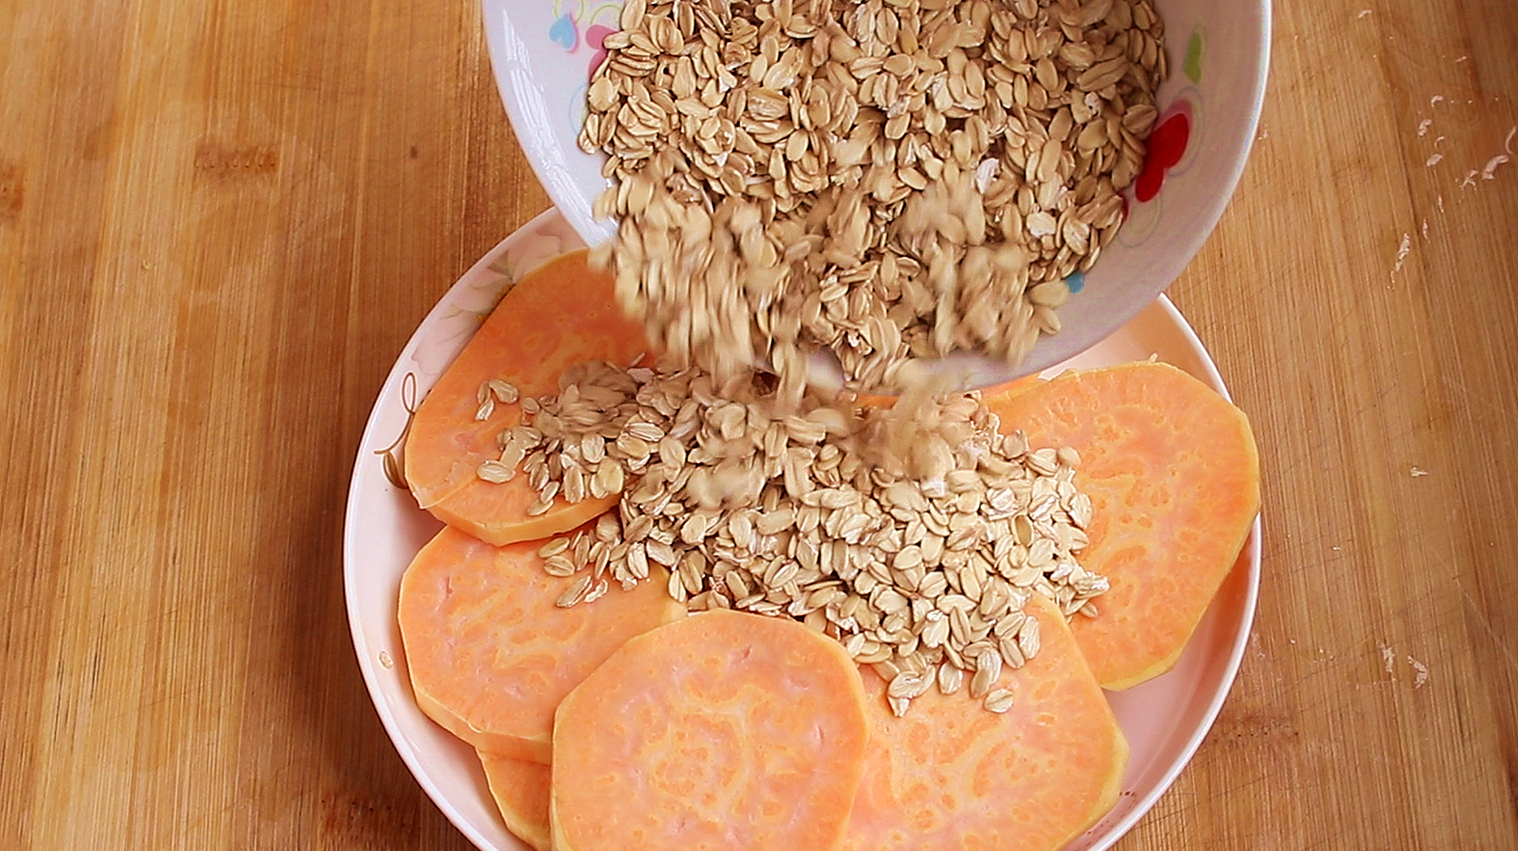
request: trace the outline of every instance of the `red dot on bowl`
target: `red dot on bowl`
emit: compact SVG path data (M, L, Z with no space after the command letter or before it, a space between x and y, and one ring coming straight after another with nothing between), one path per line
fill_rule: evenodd
M1151 133L1143 170L1135 182L1134 193L1136 200L1147 203L1157 195L1163 184L1166 170L1178 164L1184 155L1189 141L1190 121L1186 113L1177 112L1165 120Z

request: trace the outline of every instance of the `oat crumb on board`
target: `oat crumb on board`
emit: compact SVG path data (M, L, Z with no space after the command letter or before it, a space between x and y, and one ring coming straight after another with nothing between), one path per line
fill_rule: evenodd
M1429 677L1429 669L1425 664L1410 655L1406 655L1406 660L1414 673L1414 680L1413 685L1415 689L1423 687L1426 683Z
M1406 259L1411 249L1411 241L1410 234L1404 233L1401 238L1397 251L1395 264L1392 270L1392 274L1394 275L1401 271L1404 265Z

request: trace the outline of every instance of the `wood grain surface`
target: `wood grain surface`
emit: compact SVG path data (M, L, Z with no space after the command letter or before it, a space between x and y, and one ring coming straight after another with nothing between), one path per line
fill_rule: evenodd
M24 849L464 849L468 845L421 792L385 737L359 677L343 608L340 549L346 484L365 417L396 353L437 297L484 251L548 205L511 135L490 74L475 3L228 2L0 0L0 548L4 685L0 697L0 847ZM1518 838L1518 163L1493 160L1518 150L1518 7L1510 0L1361 0L1351 3L1278 1L1270 88L1255 152L1222 224L1170 293L1206 342L1259 435L1265 479L1265 563L1259 615L1237 686L1195 761L1119 849L1515 849Z

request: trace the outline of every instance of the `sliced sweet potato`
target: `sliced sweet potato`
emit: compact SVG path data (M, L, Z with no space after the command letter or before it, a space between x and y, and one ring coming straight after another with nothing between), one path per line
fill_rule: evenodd
M551 769L549 765L479 752L480 757L490 791L509 831L537 851L551 851L548 812L549 805Z
M430 718L476 748L489 753L548 763L554 710L563 697L628 639L685 615L685 607L667 596L666 579L655 575L628 592L615 587L598 600L566 608L555 606L568 581L545 574L537 552L542 542L523 542L498 548L447 527L419 551L401 580L398 619L416 703Z
M987 406L1000 416L1002 430L1023 429L1031 446L1070 446L1082 458L1073 482L1092 499L1089 545L1079 557L1084 567L1108 577L1112 590L1095 601L1100 613L1096 618L1076 617L1072 622L1077 640L1104 688L1127 688L1170 670L1236 559L1259 509L1259 465L1256 445L1246 415L1205 384L1175 367L1149 361L1067 373L1021 392L986 397Z
M822 851L838 848L859 780L868 735L860 676L840 645L792 620L719 610L694 615L629 641L564 700L555 718L551 816L555 851L720 851L799 849Z
M1020 392L1036 385L1042 379L1037 375L1028 375L982 390L983 396L1005 393L1011 394ZM853 403L856 408L881 407L892 407L900 397L891 395L857 394L853 398Z
M844 847L848 851L917 851L921 849L954 849L958 851L1056 851L1096 822L1117 801L1129 750L1105 697L1056 607L1040 597L1031 601L1024 613L1040 621L1042 648L1022 669L1004 669L997 686L1014 693L1014 705L1004 714L990 713L962 692L945 696L935 688L914 700L905 717L894 718L885 700L885 683L871 671L864 671L873 739Z
M522 397L557 393L559 375L578 362L604 360L627 365L647 348L641 327L625 318L614 300L611 276L588 268L584 250L562 256L529 273L502 298L498 306L425 397L412 421L404 453L406 480L419 505L448 524L495 545L547 537L578 526L615 505L617 494L571 504L559 497L545 514L529 518L526 512L537 496L523 475L504 483L484 482L475 473L482 462L499 456L498 434L521 421L520 404L497 404L487 420L476 421L479 388L493 378L512 384Z

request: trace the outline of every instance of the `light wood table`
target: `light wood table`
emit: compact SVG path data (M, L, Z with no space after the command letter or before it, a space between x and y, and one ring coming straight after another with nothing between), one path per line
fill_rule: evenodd
M0 1L0 549L4 685L0 695L0 847L26 849L465 849L466 843L419 790L387 740L359 678L343 608L340 548L346 485L365 416L397 351L445 288L491 245L549 205L511 136L492 81L474 3ZM1257 426L1265 475L1265 561L1259 613L1241 675L1216 727L1174 787L1120 849L1515 849L1518 831L1518 165L1492 159L1518 149L1518 7L1510 0L1365 0L1355 3L1278 2L1273 65L1263 121L1250 165L1218 230L1172 291Z

